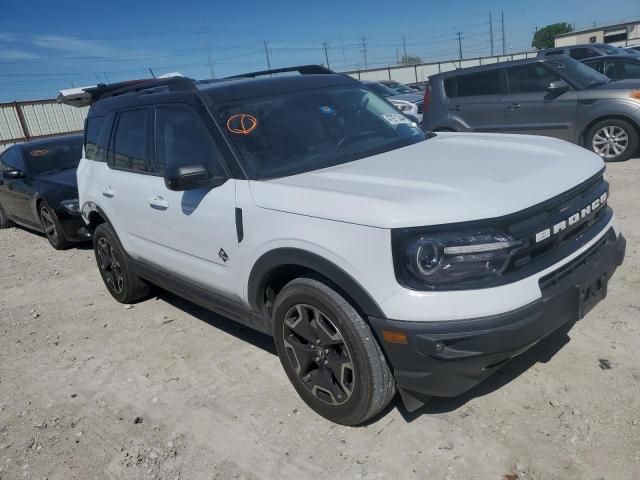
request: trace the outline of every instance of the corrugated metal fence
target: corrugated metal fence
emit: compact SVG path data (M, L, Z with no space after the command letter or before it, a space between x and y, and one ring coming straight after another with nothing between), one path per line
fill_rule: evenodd
M392 80L407 84L412 84L426 81L431 76L439 73L457 69L484 65L493 63L531 58L537 56L537 52L522 52L511 54L458 60L453 60L429 63L425 63L407 66L391 66L380 68L342 72L360 80Z
M0 152L14 144L33 139L66 133L81 132L84 128L84 121L88 112L88 107L78 108L58 103L55 99L35 101L4 103L0 104Z

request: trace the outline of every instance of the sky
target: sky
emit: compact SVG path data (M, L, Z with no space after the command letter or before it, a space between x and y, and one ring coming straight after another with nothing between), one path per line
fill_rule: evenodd
M341 71L365 68L365 51L367 68L395 65L406 47L407 55L420 57L425 62L458 58L458 31L461 38L463 57L468 58L491 54L489 16L493 17L495 52L503 51L500 17L504 11L506 52L529 50L535 28L560 21L571 23L578 29L640 18L640 3L636 0L616 0L614 8L602 9L602 0L465 0L388 2L376 0L362 1L351 0L289 1L274 2L250 0L233 1L117 0L93 1L57 0L0 0L0 102L53 98L59 89L150 77L149 67L157 75L176 71L196 79L219 77L267 68L267 51L272 68L294 65L326 63L324 42L331 69Z

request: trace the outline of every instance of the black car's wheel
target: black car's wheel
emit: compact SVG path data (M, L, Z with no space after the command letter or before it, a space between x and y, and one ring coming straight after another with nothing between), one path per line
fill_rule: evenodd
M298 278L286 285L279 293L273 307L275 343L280 360L287 375L301 397L317 413L334 422L346 425L357 425L377 414L391 401L395 393L395 384L392 374L383 354L371 330L354 308L339 293L320 281L312 278Z
M620 119L605 119L595 124L588 132L586 138L586 147L589 148L608 162L624 161L629 159L638 149L639 142L638 133L634 127L629 123Z
M109 225L103 223L96 228L93 237L93 246L97 264L102 278L111 295L120 303L132 303L141 299L149 293L149 285L132 271L128 262L127 257L115 233Z
M13 223L8 218L1 204L0 206L0 229L4 229L13 226Z
M41 224L44 232L48 240L55 250L63 250L69 248L70 244L65 237L62 227L58 217L55 212L44 200L39 207L39 215Z

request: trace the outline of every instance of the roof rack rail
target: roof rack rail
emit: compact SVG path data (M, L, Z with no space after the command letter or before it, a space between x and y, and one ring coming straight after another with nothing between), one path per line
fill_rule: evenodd
M171 90L194 90L194 80L186 77L170 77L168 78L144 79L127 81L110 84L100 84L94 87L84 89L84 91L90 95L92 103L102 99L130 93L137 92L158 87L166 86Z
M257 77L289 72L297 72L302 75L313 74L334 74L335 72L325 67L318 65L304 65L300 66L288 67L247 73L226 77L228 79L249 78L253 78Z

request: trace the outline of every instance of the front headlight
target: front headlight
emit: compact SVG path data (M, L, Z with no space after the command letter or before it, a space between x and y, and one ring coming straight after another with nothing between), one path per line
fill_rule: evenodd
M412 110L414 106L413 104L406 102L398 102L392 102L392 103L399 111L404 112L408 112Z
M452 232L413 234L405 232L396 234L394 240L394 259L396 270L396 275L401 283L408 287L421 290L436 289L444 289L500 275L507 266L514 250L522 244L501 231L491 229L475 232Z
M80 212L79 203L79 199L67 199L69 200L65 200L61 201L61 203L62 207L70 213L77 214L81 213Z

